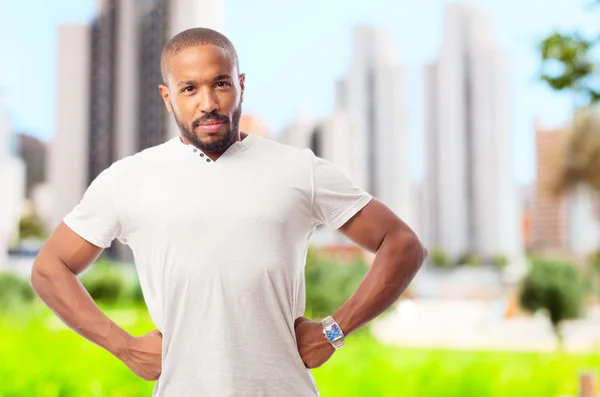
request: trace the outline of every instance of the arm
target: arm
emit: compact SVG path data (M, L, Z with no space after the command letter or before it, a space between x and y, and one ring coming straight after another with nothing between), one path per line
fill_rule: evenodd
M126 348L130 335L120 328L101 311L77 278L79 274L91 265L101 253L102 249L88 242L69 229L65 224L61 223L44 244L33 264L30 281L33 288L43 302L68 326L73 330L94 343L104 348L116 356L120 356Z
M45 243L34 262L30 279L33 288L43 302L68 326L74 331L113 354L127 365L134 373L147 380L156 379L160 372L160 333L154 331L140 338L134 338L111 320L102 312L76 277L100 256L102 249L90 243L75 233L62 222Z
M426 252L411 229L378 200L372 199L364 208L357 213L339 229L344 234L360 246L376 254L373 264L354 294L331 316L337 321L346 336L375 318L393 304L406 288L421 266L426 256ZM298 349L305 364L309 369L319 367L329 359L335 350L326 340L322 333L322 325L299 316L295 322Z
M426 257L426 251L413 231L380 201L374 199L360 211L340 229L342 233L364 249L376 254L373 264L354 294L350 298L332 317L338 322L343 331L347 335L364 325L379 315L394 303L404 291L417 273Z

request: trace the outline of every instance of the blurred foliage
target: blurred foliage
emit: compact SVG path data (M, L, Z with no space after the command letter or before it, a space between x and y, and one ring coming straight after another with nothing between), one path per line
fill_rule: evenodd
M451 267L452 263L444 250L440 248L436 248L430 251L428 256L428 260L435 268L442 269L446 269Z
M600 298L600 250L589 255L586 261L588 273L586 277L587 282L588 292L595 294Z
M412 397L433 396L456 397L540 397L577 395L578 374L584 368L600 372L600 354L559 354L444 350L436 349L405 349L386 345L365 334L355 337L353 333L344 348L340 350L322 367L311 371L323 396L366 397ZM154 382L145 382L133 374L113 356L65 327L46 309L32 314L17 313L0 319L0 386L0 396L21 397L150 397ZM146 311L139 309L107 310L107 314L135 336L152 330L153 325Z
M30 214L21 218L19 225L19 233L21 239L27 239L31 238L36 239L45 239L47 236L47 232L45 226L43 222L38 216L34 214Z
M0 273L0 313L16 310L22 310L25 305L33 301L35 297L35 294L28 280L25 278L11 272Z
M481 262L480 258L474 253L472 252L467 252L457 258L456 265L459 266L465 265L467 266L476 267L480 266Z
M600 100L600 88L594 78L598 72L597 67L598 60L593 57L594 50L598 43L597 38L585 38L578 32L567 33L555 31L540 42L540 53L542 62L541 77L554 91L569 91L575 94L575 99L578 106L586 107Z
M320 255L316 249L312 248L308 251L306 262L305 272L306 288L306 307L308 315L316 321L332 314L339 309L342 305L354 292L366 274L369 268L368 264L364 260L360 259L347 263L327 258Z
M492 259L492 265L495 269L499 270L503 270L508 264L508 259L506 255L500 254L496 254Z
M83 273L80 279L83 285L87 290L95 301L107 304L114 304L120 299L127 298L128 288L126 281L123 276L122 272L113 264L107 261L101 260L92 265L87 271Z
M588 186L593 190L600 193L600 109L594 108L578 110L574 115L573 131L567 143L566 154L556 180L555 189L558 194L570 190L578 185ZM600 220L600 214L598 216Z
M562 342L561 326L565 320L577 318L582 315L584 299L583 284L578 269L572 264L568 262L549 260L536 260L531 263L529 271L523 282L519 297L521 305L524 309L534 312L541 310L546 311L556 336L560 348Z
M558 193L563 193L580 184L587 186L600 193L600 123L598 115L600 100L600 60L598 56L600 48L600 35L586 37L578 31L568 32L555 31L541 41L539 49L541 64L540 77L552 90L571 93L574 101L573 131L569 139L563 168L559 173L555 186ZM595 0L590 6L599 9L600 1Z

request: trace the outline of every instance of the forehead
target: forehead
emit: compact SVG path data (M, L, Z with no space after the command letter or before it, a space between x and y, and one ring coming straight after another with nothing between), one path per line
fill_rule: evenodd
M227 74L234 75L234 64L232 54L227 50L218 46L212 45L199 45L186 48L173 55L169 56L165 63L166 69L169 79L175 82L182 80L199 80L210 79L221 74Z

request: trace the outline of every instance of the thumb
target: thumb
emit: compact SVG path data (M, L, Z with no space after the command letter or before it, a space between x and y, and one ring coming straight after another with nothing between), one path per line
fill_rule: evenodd
M157 329L152 330L149 334L152 335L158 336L162 338L162 333Z
M296 319L294 325L295 329L299 324L301 324L302 322L309 321L306 317L301 316L297 318Z

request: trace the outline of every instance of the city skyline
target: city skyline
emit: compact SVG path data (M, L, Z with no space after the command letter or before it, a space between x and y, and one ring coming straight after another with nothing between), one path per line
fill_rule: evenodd
M432 59L441 36L439 32L444 1L431 1L410 9L377 1L367 9L343 7L337 10L335 21L309 12L310 4L294 5L298 18L290 21L279 18L265 20L264 13L266 7L277 16L280 9L267 1L260 1L251 8L237 0L231 0L223 6L224 31L238 47L243 70L248 74L248 90L245 111L260 116L272 131L278 132L293 119L293 115L307 103L310 112L319 117L330 113L334 103L332 83L344 75L351 48L346 34L357 24L390 27L396 39L400 57L407 66L407 90L409 113L416 116L407 127L411 149L411 177L418 179L423 177L424 160L420 154L423 143L420 105L422 93L418 86L421 66ZM569 102L566 97L551 93L534 80L536 71L535 42L556 27L590 29L592 24L583 6L562 0L553 3L552 7L538 0L519 5L519 13L514 12L514 5L504 2L479 0L470 2L482 5L492 12L499 28L499 41L513 55L515 72L510 81L514 89L511 102L516 111L511 133L514 139L513 148L516 154L513 169L520 183L531 182L534 175L534 119L538 116L548 125L560 124L569 113ZM22 13L39 29L34 37L13 24L20 18L3 19L4 38L18 36L24 44L10 41L6 43L7 52L16 54L0 68L0 80L7 86L13 128L47 139L54 134L53 110L55 84L44 78L55 73L54 54L57 21L89 21L93 15L94 2L62 2L48 14L43 12L44 6L36 1L30 0L28 7L24 2L10 5L16 14ZM279 92L283 75L298 75L293 81L282 80L295 95L273 102ZM300 29L296 35L278 28L306 22L308 18L314 18L314 29ZM281 53L274 59L269 51L284 39L295 50ZM39 107L33 114L27 96L40 90ZM253 34L248 36L246 18L253 21ZM20 45L27 45L32 51L19 53ZM34 70L41 81L27 79ZM336 5L328 3L322 11L325 16L328 8ZM525 17L543 9L535 18Z

